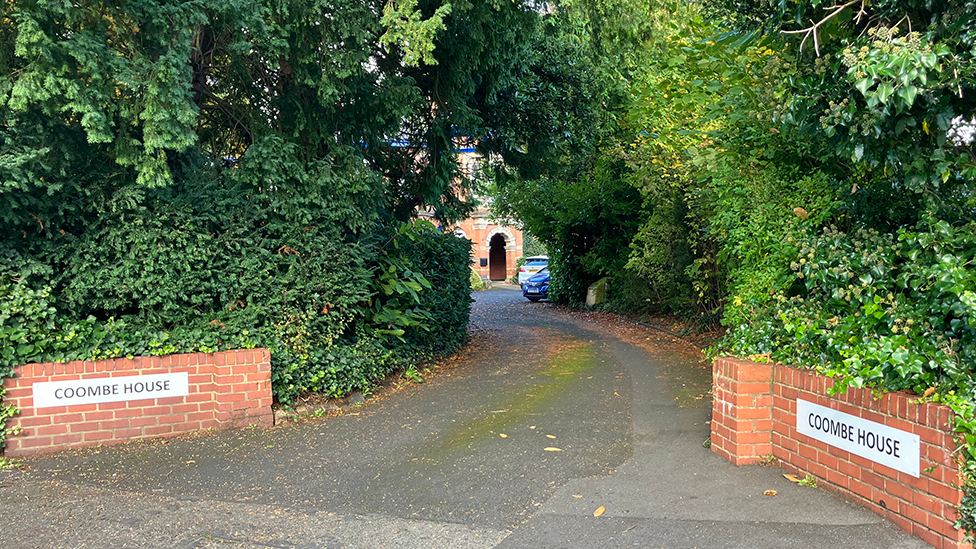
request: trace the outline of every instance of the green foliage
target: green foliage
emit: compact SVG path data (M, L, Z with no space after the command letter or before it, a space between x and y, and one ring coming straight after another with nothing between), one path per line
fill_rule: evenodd
M404 51L404 65L416 67L422 62L429 65L438 63L433 53L435 47L434 40L438 32L445 29L444 18L451 13L452 4L445 4L438 7L434 13L426 20L422 19L423 15L417 8L417 0L403 0L399 2L388 2L384 8L382 23L389 29L380 39L380 43L386 45L394 44Z
M417 269L416 258L401 252L401 247L410 242L415 243L424 236L424 232L436 231L433 225L426 221L419 221L412 224L403 224L394 234L378 259L377 273L372 282L374 294L370 301L371 306L365 327L368 333L383 336L394 336L405 342L403 335L410 329L427 331L431 329L429 312L417 306L421 304L421 293L429 293L432 287L431 282Z
M550 297L554 302L582 305L587 285L622 268L626 262L625 250L640 224L641 196L629 181L630 167L615 151L619 120L627 101L624 74L631 73L642 49L654 40L645 16L650 5L640 2L586 2L560 5L543 19L543 27L532 46L533 55L515 84L501 90L488 119L495 128L480 147L505 163L493 166L493 209L497 217L518 219L526 230L546 246L552 278Z
M705 176L688 203L701 221L696 223L718 246L715 257L726 280L723 323L731 327L725 350L742 355L770 355L773 360L816 367L836 380L835 390L864 385L884 390L938 390L934 398L950 405L957 415L957 428L966 439L965 463L976 457L973 412L971 301L974 283L971 273L973 226L972 182L976 172L971 146L955 130L974 117L971 97L974 5L955 1L924 3L894 1L829 5L819 2L734 3L718 1L710 3L723 20L747 27L742 37L755 36L753 51L728 74L751 83L740 96L724 95L727 113L708 134L716 146L692 151ZM959 525L972 531L976 468L968 465Z
M622 165L605 158L578 176L578 180L567 181L546 179L500 187L498 192L504 201L519 212L520 218L531 231L547 244L552 282L549 296L552 301L579 305L585 301L586 289L593 282L622 268L628 258L618 250L625 249L638 227L641 218L633 215L642 206L639 194L621 175Z
M810 475L806 475L804 478L799 480L798 483L799 486L809 487L816 488L818 485L816 478Z
M606 67L599 66L599 61L589 56L587 48L581 47L583 23L573 10L558 10L545 18L540 32L534 36L525 65L509 85L498 90L491 108L486 111L486 121L493 129L478 146L482 151L493 153L504 161L504 165L496 166L494 181L496 186L505 187L517 185L524 181L544 185L546 180L574 179L594 160L593 155L601 138L612 130L612 116L604 106L614 107L620 104L623 90L616 89ZM500 219L517 209L504 201L495 201ZM542 242L546 242L546 234L534 233Z
M373 304L386 299L382 308L400 310L417 322L403 336L402 341L410 347L427 352L441 353L454 351L466 341L471 302L469 281L471 242L439 230L427 220L401 225L387 248L385 256L381 256L380 265L393 265L400 278L397 283L381 290Z
M548 252L544 244L534 235L531 232L523 231L523 258L544 255L548 255Z
M412 365L406 369L402 372L401 377L412 383L423 383L424 379L421 373L417 371L416 365Z
M11 375L10 368L40 353L36 342L43 338L42 334L53 329L55 308L50 305L50 289L33 289L13 271L10 259L5 257L6 262L0 262L0 329L0 368L3 368L3 378Z
M14 405L1 401L6 392L6 388L0 386L0 432L4 435L0 437L0 451L6 446L6 438L8 434L13 435L19 434L16 431L8 430L7 422L20 412ZM5 461L4 458L0 458L0 470L6 469L9 462Z
M614 302L625 312L638 313L653 310L686 316L694 307L691 281L687 274L693 260L688 236L687 211L683 198L680 194L674 193L671 200L660 200L654 204L653 212L644 223L630 244L632 251L625 271L614 277L612 288L622 284L619 291L613 290Z
M720 287L725 325L736 325L739 312L738 302L765 303L771 292L789 287L793 278L786 267L796 252L794 241L802 226L820 226L834 217L841 203L836 190L838 183L821 164L803 158L802 151L792 150L781 135L766 131L761 126L740 124L737 135L741 140L741 147L731 147L721 151L706 149L696 159L696 165L706 180L688 194L698 216L699 238L705 237L716 245L715 262L721 269ZM707 280L696 283L698 291L714 291L715 283Z
M828 228L822 235L797 242L798 254L791 265L804 290L791 298L781 293L776 296L773 314L758 315L762 322L736 325L730 336L733 350L769 352L774 360L807 365L828 364L827 373L836 379L839 392L847 386L913 390L921 394L929 387L948 387L958 391L967 390L971 382L969 366L976 357L975 309L976 281L969 267L976 249L976 226L954 229L944 222L935 222L911 231L903 229L893 236L862 229L848 235Z
M364 391L378 380L417 357L454 351L466 340L471 300L467 277L470 260L470 242L439 231L428 221L416 221L398 226L384 243L378 255L371 284L374 290L369 298L369 306L355 331L357 337L354 342L339 345L322 337L321 332L311 330L312 325L305 317L293 325L280 326L282 352L275 354L272 371L275 396L282 402L292 402L300 393L313 392L336 398L356 390Z
M440 233L427 221L399 227L374 267L374 274L360 261L340 261L344 254L355 255L358 248L336 249L316 231L297 231L302 235L312 232L299 249L266 238L270 251L254 245L253 237L235 244L242 252L235 271L218 262L219 269L193 271L211 274L204 284L196 279L189 287L182 281L186 274L182 260L149 264L167 266L150 280L156 285L219 290L228 303L226 308L214 308L210 299L197 299L185 292L167 293L145 303L163 303L117 319L73 321L51 306L49 291L32 291L23 279L8 273L0 287L4 314L0 318L5 340L0 347L3 367L34 361L89 359L261 346L272 349L272 388L277 401L290 404L302 392L320 392L332 397L363 389L413 357L455 350L465 340L470 298L465 276L469 268L470 242ZM146 276L145 270L131 269L110 279L124 289ZM184 258L190 258L199 238L180 239ZM316 254L328 253L332 261L317 261ZM359 289L371 285L376 289L373 296ZM360 303L372 300L373 305L361 312ZM141 297L159 295L142 289ZM228 285L221 285L219 275L227 276ZM115 304L123 312L129 301ZM161 249L165 240L148 247ZM395 347L389 336L403 344ZM431 322L441 329L431 332ZM247 262L248 257L265 260Z
M816 367L836 380L833 390L839 393L849 386L878 388L891 391L910 390L922 395L929 388L938 389L932 399L949 405L956 414L956 429L964 436L965 494L957 526L972 531L974 489L972 460L976 458L976 416L972 407L976 396L972 365L976 359L976 277L971 269L976 251L976 225L953 227L943 221L929 220L912 229L902 229L891 235L862 228L850 234L827 228L822 234L807 236L796 241L798 252L790 266L797 282L790 290L777 292L768 303L742 303L741 308L748 311L730 331L726 345L731 352L742 355L768 353L775 361Z
M302 355L293 346L278 354L272 366L272 387L279 402L289 404L294 403L299 395L312 392L332 398L346 395L356 391L367 391L375 382L403 365L402 360L398 359L395 352L376 340L363 340L355 344L327 347L308 346Z
M889 174L899 173L908 189L938 195L951 194L976 175L976 162L971 150L947 137L955 118L971 119L975 110L969 92L974 77L972 21L976 18L976 7L970 2L951 0L923 3L893 0L867 4L845 4L843 9L812 1L773 3L772 20L782 25L789 55L799 61L785 72L779 86L781 100L769 103L769 111L779 118L828 137L839 154ZM810 21L826 23L810 26Z
M470 267L469 284L471 291L479 291L484 290L486 286L485 282L475 269Z
M485 135L495 95L522 69L540 15L521 3L417 1L389 4L384 0L296 1L83 1L70 4L15 0L0 8L0 134L0 371L22 362L101 358L261 346L271 348L275 397L284 404L313 389L333 396L360 389L410 358L455 349L464 339L469 307L467 244L422 227L398 228L424 206L448 222L464 216L473 207L455 159L459 136Z

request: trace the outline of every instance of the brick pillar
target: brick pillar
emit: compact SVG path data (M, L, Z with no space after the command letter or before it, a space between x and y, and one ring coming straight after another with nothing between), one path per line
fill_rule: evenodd
M214 355L215 371L215 379L214 394L216 403L215 418L219 429L238 428L252 425L273 426L270 354L267 349L250 350L229 351Z
M772 408L773 402L772 379L772 363L757 363L745 360L718 357L713 364L713 383L714 387L712 421L711 450L735 465L753 464L772 453Z

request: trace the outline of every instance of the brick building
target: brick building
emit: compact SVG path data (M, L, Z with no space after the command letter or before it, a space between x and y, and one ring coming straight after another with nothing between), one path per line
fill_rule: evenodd
M497 281L505 280L517 274L516 262L523 254L523 232L510 224L500 222L492 218L488 207L478 207L469 218L444 229L452 231L458 236L472 241L472 252L473 268L482 278ZM480 171L481 158L471 146L459 149L458 159L465 177L474 179ZM481 204L490 204L490 198L477 197ZM420 217L430 216L421 211Z
M472 216L451 227L457 235L472 240L472 251L473 267L482 278L497 281L505 280L517 274L516 260L523 255L523 233L513 226L491 218L488 207L479 207L473 212ZM474 180L480 171L481 158L471 146L459 150L459 161L465 176ZM481 204L490 204L490 198L478 197Z
M473 241L472 251L473 267L483 278L499 281L505 280L517 274L516 261L523 253L523 233L513 226L501 224L490 218L487 208L478 208L471 217L462 221L451 228L455 234Z

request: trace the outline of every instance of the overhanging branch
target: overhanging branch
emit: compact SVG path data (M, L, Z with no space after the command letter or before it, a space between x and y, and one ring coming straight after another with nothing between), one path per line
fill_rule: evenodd
M853 0L844 4L831 6L827 9L830 13L825 17L808 28L792 31L780 31L784 34L802 34L803 36L800 46L801 51L807 40L812 36L817 57L820 57L818 30L824 24L841 13L848 8L856 4L860 3L860 8L857 13L855 22L859 24L862 18L867 15L866 6L868 0Z

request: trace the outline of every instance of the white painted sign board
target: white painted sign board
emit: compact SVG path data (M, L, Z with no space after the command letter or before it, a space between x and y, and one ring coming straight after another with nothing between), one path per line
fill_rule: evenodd
M35 408L66 406L85 404L117 402L189 395L188 372L175 373L97 378L51 382L37 382L33 384L33 404Z
M819 405L802 399L797 399L796 429L800 433L869 460L916 477L920 477L920 436Z

